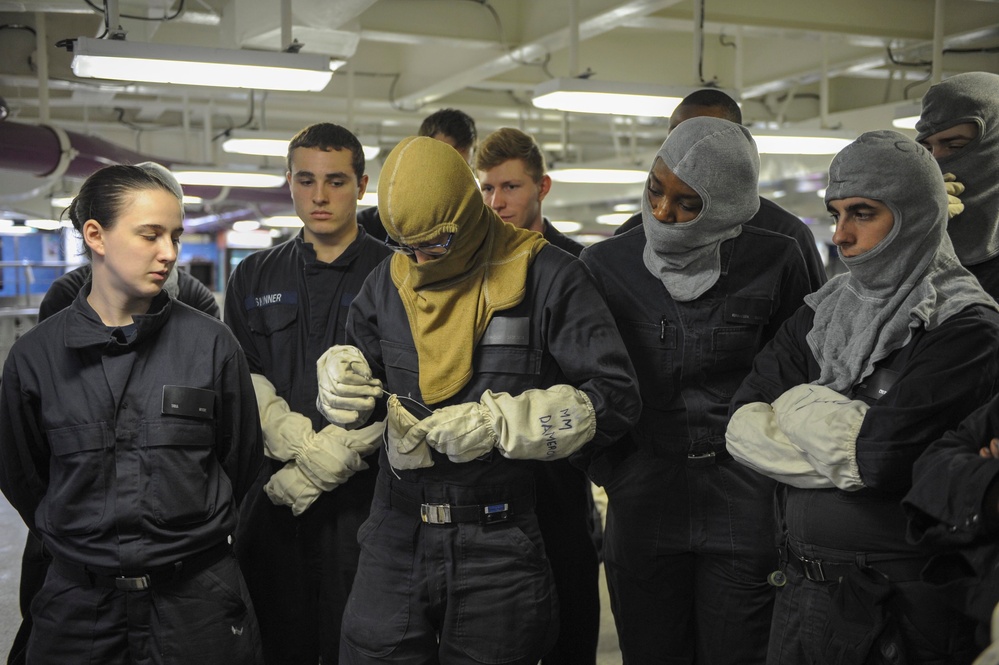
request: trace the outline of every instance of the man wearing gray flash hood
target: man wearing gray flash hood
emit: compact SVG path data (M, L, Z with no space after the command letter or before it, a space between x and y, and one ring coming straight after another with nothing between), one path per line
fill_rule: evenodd
M948 607L935 589L919 580L928 554L906 540L906 519L900 501L912 482L913 465L924 449L991 396L999 374L999 310L959 261L947 234L947 193L931 153L900 133L877 130L863 135L833 158L825 200L837 226L833 239L848 270L805 299L805 304L755 359L753 370L736 393L726 437L728 449L738 461L778 481L785 528L781 568L772 578L779 582L768 659L768 664L898 662L928 664L963 663L972 660L974 623Z
M803 258L792 238L743 224L757 212L759 155L749 130L726 120L699 116L685 121L670 133L652 165L643 202L642 227L587 248L581 255L606 297L638 375L643 407L638 424L613 447L593 452L588 467L592 480L605 486L609 497L604 553L612 606L625 663L699 662L716 664L764 662L774 595L766 576L777 566L772 480L733 461L725 451L724 436L731 395L751 368L752 358L800 305L810 287Z
M917 141L930 150L950 182L947 187L959 197L964 210L950 219L947 229L960 262L978 279L985 291L994 297L999 297L999 179L995 176L999 168L999 75L985 72L970 72L954 76L931 87L924 96L920 118L916 125Z

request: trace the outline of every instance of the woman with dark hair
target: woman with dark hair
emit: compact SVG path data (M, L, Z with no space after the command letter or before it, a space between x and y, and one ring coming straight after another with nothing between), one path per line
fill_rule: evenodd
M45 320L17 341L6 359L0 391L0 489L54 558L44 585L32 604L33 630L28 644L27 663L260 663L259 637L252 606L230 545L239 503L261 464L261 441L254 395L245 359L235 339L220 322L168 297L162 287L174 264L183 227L183 207L169 185L148 170L133 166L110 166L90 176L70 207L70 218L83 239L93 270L92 278L69 307Z

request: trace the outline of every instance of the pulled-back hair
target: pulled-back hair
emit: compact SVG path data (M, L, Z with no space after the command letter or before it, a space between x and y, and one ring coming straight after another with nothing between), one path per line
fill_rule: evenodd
M92 218L105 230L113 228L124 209L130 202L131 196L140 191L160 189L182 199L182 192L173 176L161 166L151 167L152 163L144 163L140 165L114 165L102 168L89 176L68 208L68 214L76 231L83 235L83 225ZM91 257L91 250L85 242L83 246L87 258Z
M365 160L362 145L355 135L344 127L331 123L318 123L307 127L298 132L291 140L288 147L287 162L287 167L290 172L292 168L291 160L293 151L297 148L316 148L324 151L343 150L350 150L352 155L351 161L355 176L359 181L365 172Z
M477 138L477 132L474 120L468 114L456 109L447 108L438 111L426 117L421 124L418 133L421 136L433 137L438 134L442 134L451 138L454 142L454 146L459 152L474 149Z
M494 168L511 159L520 159L524 164L525 170L535 183L540 183L546 171L545 159L538 145L532 136L515 128L505 127L497 130L487 136L479 146L475 160L475 167L477 171L487 171Z

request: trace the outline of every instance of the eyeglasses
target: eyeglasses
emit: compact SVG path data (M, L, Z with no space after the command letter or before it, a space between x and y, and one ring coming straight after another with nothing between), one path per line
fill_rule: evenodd
M400 244L394 241L391 237L387 237L384 242L387 247L393 251L411 256L418 251L426 256L439 257L445 255L449 250L455 233L449 233L444 243L430 243L417 245L413 246Z

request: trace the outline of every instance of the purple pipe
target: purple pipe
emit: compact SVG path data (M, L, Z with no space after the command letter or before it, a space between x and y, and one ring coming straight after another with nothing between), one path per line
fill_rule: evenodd
M53 174L59 169L63 151L57 132L47 125L34 125L12 122L0 122L0 169L29 173L37 177L44 177ZM133 164L145 161L155 161L169 168L180 162L138 153L103 139L75 132L64 130L73 155L61 176L84 179L104 166L116 164ZM290 195L287 185L277 188L229 188L225 202L268 203L280 205L289 205ZM220 187L184 186L185 193L208 200L215 199L223 192Z

